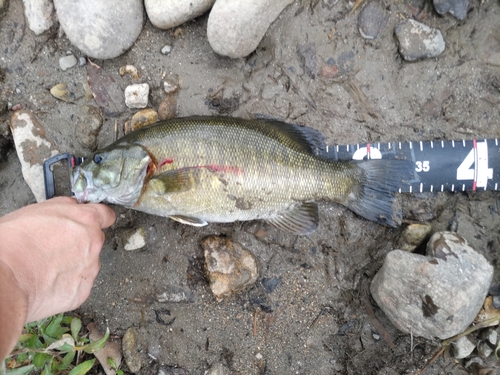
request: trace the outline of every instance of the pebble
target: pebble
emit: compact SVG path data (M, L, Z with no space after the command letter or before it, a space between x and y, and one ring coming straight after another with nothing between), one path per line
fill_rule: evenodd
M139 227L140 228L125 231L123 235L124 243L124 250L128 251L132 251L137 250L143 248L146 244L145 236L145 232L143 228Z
M169 286L163 292L158 294L157 297L158 302L162 303L169 302L175 303L184 302L188 302L190 303L195 302L195 295L189 288L185 288L178 286Z
M122 77L123 76L127 74L130 75L133 80L137 80L141 77L140 76L136 67L132 65L126 65L121 67L120 66L119 73Z
M163 366L159 368L158 375L188 375L188 371L184 369L179 367Z
M217 0L212 9L209 16L207 28L208 41L215 52L221 55L236 58L245 57L255 50L272 22L276 19L286 6L293 2L293 0L257 0L241 2L232 0Z
M26 19L27 19L29 28L37 35L39 35L53 26L53 16L54 8L53 4L51 0L23 0L24 6L24 11Z
M440 55L445 50L445 42L439 29L431 28L426 25L411 19L408 19L399 24L396 28L395 31L399 44L399 52L406 61L415 61L420 59L436 57Z
M45 190L43 168L43 164L45 160L60 153L60 150L49 140L43 127L31 113L25 110L19 110L12 115L10 121L10 125L15 146L21 165L21 170L24 178L34 195L37 202L45 201Z
M83 107L84 113L77 123L75 130L75 137L82 146L87 149L94 152L97 148L97 137L103 124L103 119L101 111L98 107L87 105Z
M170 95L167 95L162 101L159 106L158 111L158 115L160 120L170 119L171 118L175 118L177 115L177 101L175 97Z
M64 71L73 67L76 65L78 61L74 55L71 54L60 58L59 60L59 64L60 68Z
M142 84L135 84L127 86L125 90L125 103L128 108L145 108L148 103L149 90L149 86L146 82Z
M167 55L171 53L172 49L172 46L168 45L164 45L166 46L162 47L161 52L163 55Z
M51 88L50 91L51 95L56 98L65 102L73 102L76 98L75 94L69 91L67 83L59 83Z
M458 339L452 343L454 348L454 357L457 359L462 359L468 357L472 352L475 348L477 346L473 343L471 341L467 336L463 336Z
M491 346L488 343L484 342L480 342L477 346L477 350L480 357L485 358L489 357L493 352L493 350Z
M139 352L139 335L136 329L130 326L126 331L122 339L122 346L123 356L126 363L131 373L138 373L142 366L142 360L141 356Z
M168 29L180 25L201 15L210 9L216 0L145 0L144 3L149 20L155 26L162 29Z
M158 121L158 114L154 109L148 108L139 111L133 115L132 120L131 118L129 129L126 126L125 133L139 129L145 126L149 125Z
M399 243L399 249L411 252L413 251L424 242L424 241L430 234L432 230L432 226L427 223L422 224L418 223L408 225L403 231L400 238Z
M427 245L427 256L395 250L388 253L382 267L371 282L371 293L376 302L396 327L404 332L430 339L437 337L444 340L465 330L481 309L493 276L493 268L484 257L473 249L461 235L450 232L438 232L433 235Z
M435 9L437 13L442 14L449 13L459 20L463 20L466 18L469 4L469 0L433 0L433 4Z
M167 78L163 81L163 83L164 91L168 94L170 95L175 93L178 89L179 88L179 84L175 81L173 79Z
M246 287L255 283L259 275L259 270L257 261L254 255L239 244L223 237L213 236L204 239L201 243L204 252L207 274L212 292L219 301L228 296L240 291Z
M110 59L119 56L132 46L142 30L143 22L143 0L88 0L84 1L64 0L54 0L54 4L60 24L70 42L88 56L98 59Z
M362 37L365 39L371 40L377 38L378 34L381 29L385 24L387 20L387 15L385 10L381 4L377 1L370 1L362 10L359 15L358 20L358 29Z
M78 58L78 65L81 67L85 66L87 62L87 59L84 57L82 56Z

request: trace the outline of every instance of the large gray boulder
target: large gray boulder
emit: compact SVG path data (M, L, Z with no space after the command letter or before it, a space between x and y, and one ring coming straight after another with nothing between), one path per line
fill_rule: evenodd
M427 256L410 253L400 250L394 250L387 255L383 265L371 283L371 292L374 299L395 326L404 332L431 339L436 337L446 339L464 331L477 315L483 304L493 277L493 268L483 256L477 252L459 234L448 232L438 232L431 237L427 247Z
M60 23L70 42L88 56L98 59L109 59L114 58L122 54L131 47L141 32L143 24L143 4L141 0L82 0L78 1L70 0L53 0Z

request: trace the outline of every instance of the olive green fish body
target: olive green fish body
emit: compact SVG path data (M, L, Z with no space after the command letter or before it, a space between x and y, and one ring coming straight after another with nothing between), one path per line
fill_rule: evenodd
M142 179L140 192L129 188L124 195L130 199L119 199L108 189L108 195L103 200L100 192L97 199L88 194L81 201L105 200L149 213L168 217L193 225L204 225L208 222L231 222L241 220L264 219L280 227L296 233L310 233L318 224L316 200L328 200L344 204L363 216L393 225L398 221L392 210L392 198L388 192L395 189L394 185L401 182L401 171L407 172L407 165L379 161L368 168L368 163L337 162L315 155L315 149L321 145L321 135L312 129L266 120L249 120L221 117L192 117L166 121L131 133L96 154L75 173L74 191L77 199L85 188L78 187L78 176L85 174L86 186L100 185L98 171L108 165L121 165L116 174L124 174L123 160L142 159L136 168L138 175L134 183ZM122 155L108 156L123 149ZM366 193L373 194L368 202Z

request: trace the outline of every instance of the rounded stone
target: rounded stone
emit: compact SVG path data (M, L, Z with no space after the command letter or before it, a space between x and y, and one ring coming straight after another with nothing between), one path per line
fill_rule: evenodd
M363 38L368 39L375 39L378 35L380 30L387 20L387 16L386 12L382 6L378 1L372 1L366 5L360 13L358 20L358 28L360 33Z
M433 4L435 9L437 13L442 14L449 13L459 20L464 20L467 15L469 4L469 0L433 0Z
M142 366L142 359L139 350L140 343L139 340L139 334L135 328L129 327L123 336L122 341L122 346L123 356L128 367L131 373L138 373Z
M148 17L152 24L157 27L163 29L168 29L180 25L201 15L210 9L216 0L145 0L144 3Z
M167 95L162 101L159 106L158 111L158 115L160 120L164 120L176 117L177 115L177 101L175 97L171 95Z
M445 43L440 30L433 28L411 19L408 19L399 24L395 29L395 33L399 43L399 52L406 61L415 61L420 59L436 57L440 55L445 49Z
M158 113L154 110L150 108L145 109L141 110L134 114L130 122L130 131L134 131L141 128L154 123L158 121Z
M141 0L84 0L80 1L66 0L53 0L61 26L69 40L86 55L99 59L109 59L119 56L132 46L142 30L143 22L143 5Z
M447 232L438 232L432 236L427 245L427 256L409 253L401 250L395 250L388 253L383 265L371 283L371 293L378 305L397 328L404 332L431 339L435 337L446 339L464 331L477 315L481 308L488 291L493 275L493 268L484 257L473 249L464 238L455 233Z
M65 71L75 66L77 63L78 62L75 56L71 54L60 58L59 61L59 65L62 70Z
M257 0L242 2L231 0L217 0L212 9L209 16L207 28L207 34L209 42L214 51L221 55L236 58L245 57L255 50L269 27L272 23L292 0Z

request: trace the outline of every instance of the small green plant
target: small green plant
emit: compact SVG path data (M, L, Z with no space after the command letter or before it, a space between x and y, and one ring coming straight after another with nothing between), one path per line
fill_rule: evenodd
M60 314L25 325L25 330L12 353L5 361L7 375L26 375L33 371L40 371L41 375L56 375L60 374L77 375L84 375L95 365L95 359L86 359L84 353L92 354L102 348L109 336L109 329L103 338L92 343L85 336L81 336L82 322L78 317L66 316Z
M124 375L124 372L120 369L118 367L115 362L113 358L109 357L107 361L111 368L115 370L117 375Z

